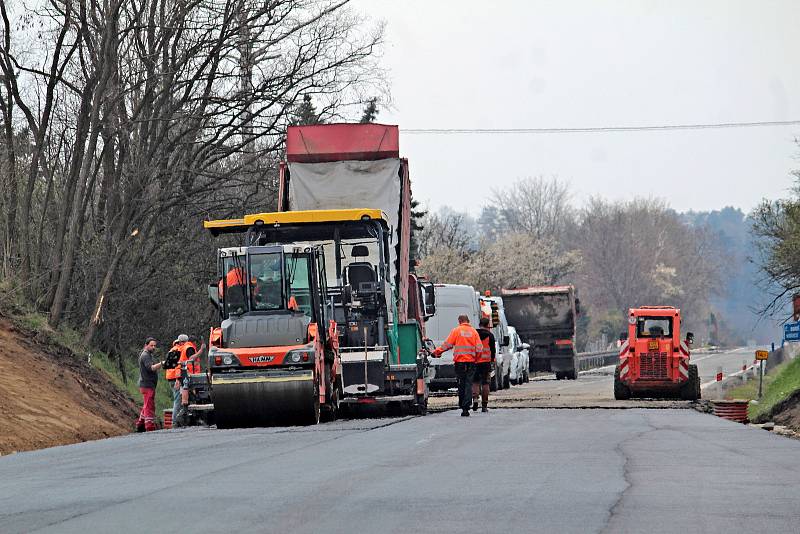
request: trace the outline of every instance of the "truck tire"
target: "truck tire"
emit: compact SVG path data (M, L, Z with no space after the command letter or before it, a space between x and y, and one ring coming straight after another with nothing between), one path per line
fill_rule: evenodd
M689 372L688 380L682 385L680 395L683 400L689 400L694 401L700 399L699 382L699 377L696 365L690 365L688 370Z
M618 365L615 370L614 381L614 398L617 400L628 400L631 396L631 392L629 388L621 381L619 376L620 370Z
M567 371L565 374L566 378L570 380L576 380L578 375L577 371L578 370L573 368L571 371Z

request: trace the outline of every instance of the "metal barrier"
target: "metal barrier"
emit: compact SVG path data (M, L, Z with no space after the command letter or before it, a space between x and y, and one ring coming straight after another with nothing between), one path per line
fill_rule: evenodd
M582 353L576 354L576 363L579 371L583 371L615 364L619 361L619 351L604 351L602 352Z

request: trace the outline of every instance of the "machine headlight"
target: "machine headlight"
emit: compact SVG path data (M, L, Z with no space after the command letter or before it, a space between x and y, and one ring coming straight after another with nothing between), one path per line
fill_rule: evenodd
M314 360L314 349L312 348L310 349L297 349L289 351L286 355L284 359L284 364L292 363L294 364L307 363Z
M238 365L239 362L235 355L232 353L220 351L215 351L210 355L213 359L213 363L215 366L226 365Z

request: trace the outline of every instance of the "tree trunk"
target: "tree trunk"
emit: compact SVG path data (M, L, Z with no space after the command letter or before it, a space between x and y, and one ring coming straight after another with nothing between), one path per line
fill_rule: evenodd
M111 287L112 281L120 261L126 249L125 243L127 240L118 246L110 263L107 269L100 289L97 296L93 312L88 322L87 329L83 340L86 345L90 345L98 328L102 320L103 307L106 303L107 295Z

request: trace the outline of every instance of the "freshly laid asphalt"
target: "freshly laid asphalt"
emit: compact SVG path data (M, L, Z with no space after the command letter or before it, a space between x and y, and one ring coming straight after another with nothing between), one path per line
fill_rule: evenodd
M304 533L373 532L634 532L796 532L800 521L800 442L686 409L634 410L588 409L499 409L462 419L455 410L416 418L342 421L313 427L228 430L194 428L135 435L0 457L0 532L281 532Z

